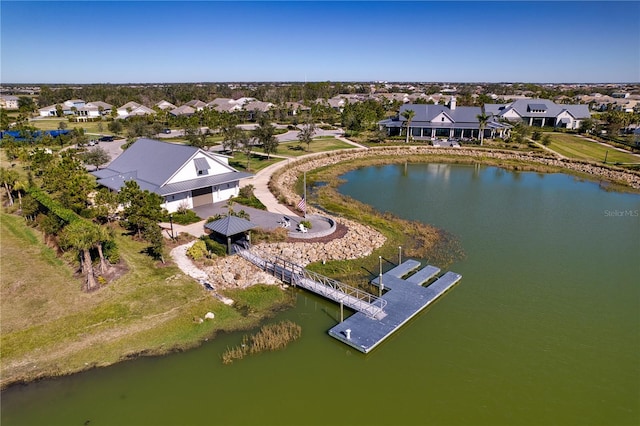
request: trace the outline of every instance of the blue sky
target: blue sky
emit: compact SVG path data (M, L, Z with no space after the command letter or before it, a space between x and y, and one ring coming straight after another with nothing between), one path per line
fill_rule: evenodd
M518 82L640 82L640 2L511 2L501 1L387 2L383 1L331 2L173 2L169 1L83 2L1 1L0 82L5 83L90 83L238 81L357 81Z

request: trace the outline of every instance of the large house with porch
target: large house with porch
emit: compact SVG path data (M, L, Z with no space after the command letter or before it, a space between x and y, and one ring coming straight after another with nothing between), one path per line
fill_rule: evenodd
M189 146L162 142L156 140L140 138L105 168L91 173L98 178L97 183L114 191L119 191L128 180L135 180L142 190L148 190L162 196L164 200L162 207L171 213L183 208L190 209L200 206L228 200L239 193L239 180L251 176L251 174L238 171L229 165L227 156L208 152L201 149Z
M381 128L386 129L389 136L406 135L407 130L415 140L432 140L440 138L451 139L468 139L479 138L480 130L480 123L478 116L482 114L482 109L478 107L456 106L456 101L453 96L449 106L434 104L406 104L401 106L397 117L384 120L378 123ZM501 123L494 119L490 119L484 126L484 137L506 137L510 131L511 125ZM403 113L408 110L413 110L415 114L412 120L408 123Z
M560 127L570 129L579 129L583 120L590 118L589 106L585 104L555 104L553 101L545 99L520 99L508 104L485 104L484 107L486 114L511 121L520 121L530 126L547 127Z

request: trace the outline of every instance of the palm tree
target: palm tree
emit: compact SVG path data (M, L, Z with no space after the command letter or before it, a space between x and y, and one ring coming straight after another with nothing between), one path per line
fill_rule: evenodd
M406 119L406 143L409 143L410 127L411 123L416 114L414 110L410 109L406 109L401 115Z
M484 133L485 128L490 118L483 110L483 112L475 117L479 120L480 141L480 142L481 147L483 143Z
M19 210L22 211L22 191L26 190L28 186L29 185L25 182L19 179L18 179L14 182L13 186L13 190L17 192L19 200Z
M1 167L0 172L0 182L4 187L6 191L7 195L9 199L9 205L13 206L14 200L12 194L14 188L15 182L19 179L18 173L13 170L6 169Z
M110 232L105 227L100 226L96 227L97 235L97 240L95 246L98 252L100 260L100 270L103 275L108 272L110 266L109 262L105 258L103 252L103 244L111 239Z
M90 250L101 242L101 232L98 226L86 220L77 220L66 226L63 230L60 236L60 243L62 248L72 248L78 251L81 256L81 261L82 271L86 278L85 290L90 291L94 290L99 286L95 280Z

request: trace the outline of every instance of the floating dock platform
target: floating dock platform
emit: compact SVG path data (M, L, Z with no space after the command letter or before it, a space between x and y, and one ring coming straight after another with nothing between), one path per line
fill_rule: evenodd
M420 266L420 262L410 259L395 267L382 275L382 289L388 291L380 297L386 302L385 316L376 318L358 312L329 330L329 335L366 354L371 351L402 326L436 300L462 279L462 275L452 272L447 272L435 281L427 286L422 285L440 274L440 268L428 265L406 279L404 277ZM380 276L371 282L380 287Z

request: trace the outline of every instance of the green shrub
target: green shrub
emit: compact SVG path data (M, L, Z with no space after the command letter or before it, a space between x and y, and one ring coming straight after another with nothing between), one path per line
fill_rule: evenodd
M201 240L197 240L187 251L186 254L190 257L195 260L199 260L206 256L208 252L205 242Z
M233 202L247 206L263 210L266 210L266 206L254 195L254 185L246 185L239 190L239 196L232 198Z
M172 214L172 219L174 223L182 225L186 225L198 222L198 221L202 220L194 211L190 210L180 210ZM169 222L169 217L167 214L165 221Z
M312 227L312 225L310 221L306 220L302 220L302 221L298 222L306 228L309 229L313 228Z
M227 251L226 246L212 239L208 236L201 236L200 238L205 244L207 251L217 256L225 256Z

